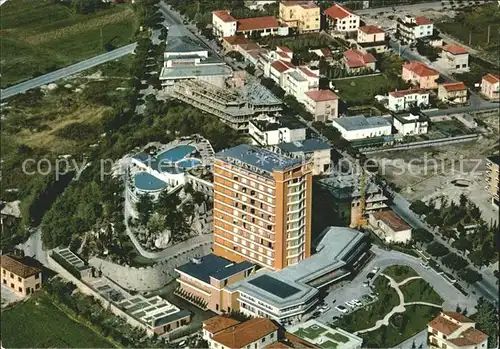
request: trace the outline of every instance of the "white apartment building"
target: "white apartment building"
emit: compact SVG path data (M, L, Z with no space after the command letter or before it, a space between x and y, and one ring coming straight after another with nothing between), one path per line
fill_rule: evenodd
M329 29L334 31L343 32L357 31L360 25L360 17L349 10L339 5L335 4L324 11L325 16L327 24Z
M344 139L351 141L375 137L387 136L391 135L391 131L392 127L391 123L384 118L376 116L372 117L366 117L362 115L354 116L333 119L332 126L338 129Z
M391 210L386 210L388 211L373 212L369 214L369 223L375 234L388 243L408 243L411 239L411 227L396 214Z
M441 57L449 69L459 72L469 71L469 54L467 50L463 47L459 45L454 44L450 44L442 47Z
M286 93L293 96L300 102L304 102L305 93L311 89L317 89L319 84L319 75L307 67L303 66L302 67L298 67L290 71L285 72L283 77L281 86Z
M222 10L212 11L212 28L214 36L219 37L224 37L235 36L237 29L237 20L231 16L229 11Z
M394 91L389 93L388 102L387 108L391 111L395 112L408 110L410 107L415 106L421 107L429 105L429 94L426 90L422 89L411 89L407 90Z
M285 117L277 118L266 116L262 116L249 121L249 135L251 136L253 145L270 146L285 142L294 142L306 139L306 129L307 127L293 118L287 118Z
M428 131L428 122L424 115L420 113L416 114L407 113L405 114L393 114L393 125L398 131L398 133L404 136L409 135L413 135L426 134Z
M322 122L330 121L338 117L338 97L335 93L330 90L311 90L306 93L305 92L304 101L307 110L313 115L315 121L324 121Z
M441 349L445 348L454 349L486 349L488 346L488 335L476 329L474 321L457 312L450 312L442 311L439 315L428 324L428 336L429 348L434 349Z
M406 44L409 44L420 38L432 36L434 29L433 24L430 20L423 16L418 16L414 17L406 15L403 19L399 18L397 22L397 35L399 35L401 41Z

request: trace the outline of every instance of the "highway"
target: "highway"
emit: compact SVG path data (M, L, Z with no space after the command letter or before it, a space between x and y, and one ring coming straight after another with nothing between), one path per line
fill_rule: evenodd
M13 86L0 90L0 101L10 97L55 81L75 74L93 67L129 54L133 53L136 46L136 42L131 44L127 45L105 53L77 63L38 77L34 78Z

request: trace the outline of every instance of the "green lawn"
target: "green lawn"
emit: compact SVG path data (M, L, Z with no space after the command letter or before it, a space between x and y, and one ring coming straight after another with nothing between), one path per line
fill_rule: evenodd
M327 330L323 327L319 326L317 326L317 328L313 328L313 326L316 327L316 326L317 325L313 325L306 328L299 328L294 334L302 338L316 339L318 337Z
M446 120L437 122L431 124L431 128L439 130L440 132L449 137L454 137L468 134L469 133L465 128L465 126L458 121L454 120Z
M418 302L416 301L426 302L438 305L442 305L443 300L437 292L433 290L432 286L429 283L422 279L416 279L410 281L402 286L399 287L404 296L405 302Z
M17 304L11 308L2 311L2 316L1 327L3 346L10 348L51 348L58 347L81 348L113 348L113 344L86 326L76 322L69 318L66 314L51 303L43 294L39 294L26 302Z
M321 349L322 348L329 349L334 349L338 346L337 343L328 340L320 344Z
M369 328L375 325L376 321L380 320L396 306L399 304L399 298L395 290L389 286L389 280L383 276L378 276L374 283L375 293L378 293L378 298L375 302L344 316L332 324L333 326L341 328L349 332L352 332Z
M336 341L337 342L345 343L349 341L349 338L339 333L331 333L329 332L325 334L325 336L330 338Z
M68 6L55 2L41 0L19 1L14 0L3 4L0 16L2 26L0 47L2 54L0 66L2 73L1 86L2 88L74 63L106 51L104 46L108 44L110 48L126 45L132 41L138 26L136 15L132 7L126 4L119 5L87 15L77 14ZM101 42L101 28L102 30L102 45Z
M375 95L383 95L387 94L387 91L394 91L398 86L398 82L390 79L383 75L378 75L376 76L371 76L338 80L331 80L335 87L339 91L338 94L341 100L345 102L348 105L356 105L373 103Z
M400 282L410 277L416 276L420 275L415 271L411 267L403 265L393 265L383 270L383 273L393 278L396 282Z
M428 322L434 318L439 313L440 309L421 305L415 305L411 306L407 306L405 312L401 314L396 314L390 318L389 326L383 326L377 330L365 333L360 335L364 341L363 346L369 348L388 348L395 347L400 343L406 340L426 328Z

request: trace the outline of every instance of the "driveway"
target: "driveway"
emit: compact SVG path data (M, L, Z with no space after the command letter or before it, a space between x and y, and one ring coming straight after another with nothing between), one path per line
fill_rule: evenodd
M476 299L462 295L457 289L445 281L443 277L439 275L431 269L425 269L420 264L421 260L415 257L411 256L395 251L388 251L380 249L378 246L372 246L372 252L376 255L351 282L344 282L332 287L325 299L325 304L333 308L320 316L318 320L324 323L330 323L333 317L343 315L334 308L338 305L355 298L363 302L362 296L371 293L370 287L363 287L363 283L366 279L367 274L375 267L381 268L374 279L387 267L394 265L406 265L411 267L426 281L431 285L434 289L444 300L443 308L447 310L455 310L457 303L462 308L467 308L470 314L474 312L474 307L476 303ZM332 300L336 300L334 304Z
M22 299L19 295L15 294L10 288L2 284L1 287L1 307L3 308L7 306L12 303L18 302Z

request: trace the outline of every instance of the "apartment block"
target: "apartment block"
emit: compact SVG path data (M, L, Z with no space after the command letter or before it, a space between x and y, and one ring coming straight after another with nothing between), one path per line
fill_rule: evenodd
M279 5L279 18L280 22L291 28L296 28L299 33L316 32L320 30L320 9L318 5L312 1L282 1Z
M429 348L434 349L440 348L461 349L486 349L488 346L488 335L476 329L474 321L457 312L445 312L443 311L434 319L428 324L428 338Z
M338 105L339 101L338 97L335 93L330 90L311 90L304 94L304 103L306 108L313 116L316 121L324 121L322 122L330 121L338 117Z
M252 143L256 145L260 145L265 147L268 146L276 145L283 142L292 142L301 141L306 139L306 132L307 126L298 121L292 117L271 117L264 115L249 121L249 134L252 139Z
M497 207L499 207L499 172L500 156L487 157L486 164L487 167L485 179L486 184L485 188L490 194L492 198L492 203Z
M481 88L481 93L487 98L491 100L499 100L500 98L500 75L496 74L489 73L482 77Z
M444 61L448 68L457 72L463 72L469 70L469 54L467 50L463 47L459 45L454 44L450 44L442 47L441 57Z
M427 106L429 103L429 94L426 90L422 89L409 89L407 90L397 90L389 93L388 99L388 103L387 108L392 111L395 112L407 110L414 106L422 107L423 106Z
M300 159L294 159L251 145L243 144L217 153L214 162L214 254L238 262L246 260L270 269L278 270L297 263L309 257L311 246L311 208L312 174L311 164Z
M33 293L42 287L42 270L38 266L38 262L32 258L26 257L22 257L11 255L2 255L0 258L1 270L2 284L21 297L25 297Z
M363 51L375 50L377 52L382 52L386 51L388 46L385 36L385 32L379 27L371 25L367 26L363 26L358 28L357 33L357 38L356 40L358 48Z
M397 29L396 34L400 39L402 43L407 44L414 43L418 39L426 37L432 36L434 29L433 24L430 20L423 16L419 16L413 17L408 15L403 18L399 18L397 21Z
M347 9L339 5L335 4L324 11L328 28L334 31L343 32L355 31L359 28L360 24L360 17Z

